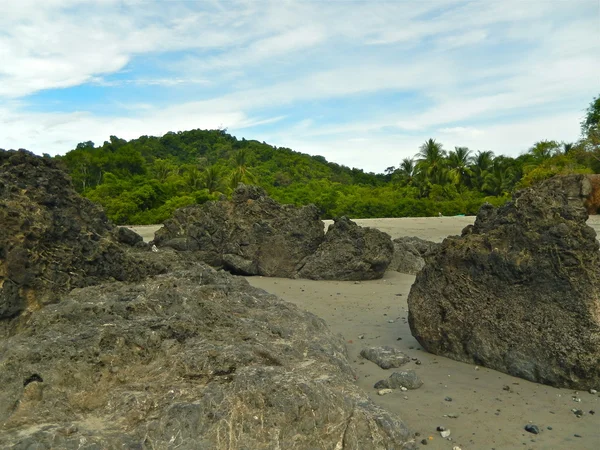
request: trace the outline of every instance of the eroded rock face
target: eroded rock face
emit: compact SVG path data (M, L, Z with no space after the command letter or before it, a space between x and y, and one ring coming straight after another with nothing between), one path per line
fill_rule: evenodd
M0 151L0 320L16 317L25 311L31 312L46 304L59 300L64 293L76 287L88 286L107 279L128 280L139 280L148 273L159 271L143 264L135 263L117 244L113 235L114 227L108 220L101 208L81 197L74 191L70 179L53 160L36 156L24 150L14 151Z
M87 448L267 449L272 448L299 449L315 448L384 449L414 448L412 436L400 419L375 406L355 385L342 338L332 335L322 320L249 285L246 281L202 264L181 260L181 255L166 252L173 267L187 267L134 284L117 282L74 290L60 302L33 313L26 328L0 342L0 448L80 448L83 441ZM160 254L149 252L146 256L159 259Z
M297 274L298 278L306 278L316 280L365 280L381 278L388 267L392 258L394 249L390 236L376 229L359 227L355 222L343 217L335 220L329 227L324 240L315 253L306 258Z
M535 187L539 190L552 191L558 190L564 192L569 203L574 206L584 206L589 214L596 214L600 213L600 174L580 174L573 175L554 177Z
M297 266L306 256L314 253L323 239L324 234L322 221L318 218L318 210L312 205L300 208L289 205L280 205L269 197L263 189L255 186L240 185L235 191L230 202L226 200L191 206L177 210L172 218L165 222L164 227L157 231L153 243L160 247L167 246L181 251L185 250L198 252L203 260L213 266L225 268L233 273L247 275L258 275L282 277L294 277Z
M401 273L411 274L415 274L424 267L425 263L424 256L435 249L440 244L433 242L424 240L417 237L401 237L393 240L394 250L393 258L387 270L396 270Z
M480 210L474 225L466 227L461 237L448 237L435 252L426 257L426 265L418 274L408 299L411 332L425 349L433 353L484 366L530 380L560 387L587 389L600 385L600 256L595 230L586 225L588 215L582 205L571 201L566 191L552 187L561 185L560 180L553 180L535 189L526 189L515 194L512 201L498 209L486 204Z

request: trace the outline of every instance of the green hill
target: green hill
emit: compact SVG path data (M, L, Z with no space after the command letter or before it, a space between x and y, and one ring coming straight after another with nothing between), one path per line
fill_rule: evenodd
M193 130L175 133L170 132L161 137L144 136L128 141L113 136L100 147L91 142L80 143L76 149L56 158L64 163L80 193L103 206L112 220L119 224L143 224L160 223L169 217L175 209L189 204L200 203L226 195L240 182L261 185L276 201L299 205L314 203L320 208L324 219L344 215L355 218L474 214L485 200L497 205L505 202L513 189L529 185L559 173L600 172L599 126L594 124L600 108L599 96L592 103L582 124L582 140L572 144L543 141L534 144L528 152L516 158L494 156L492 152L470 150L460 146L448 152L432 138L423 144L414 158L406 158L396 167L390 166L384 174L375 174L329 162L323 156L312 156L250 140L238 139L222 130Z

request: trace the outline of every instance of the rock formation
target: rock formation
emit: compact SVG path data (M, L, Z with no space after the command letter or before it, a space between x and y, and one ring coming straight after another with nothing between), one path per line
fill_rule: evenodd
M76 287L88 286L107 279L128 280L138 280L150 272L159 270L136 263L117 245L114 235L114 227L107 219L102 209L80 196L74 191L70 179L52 159L38 157L26 151L0 151L0 320L17 316L24 311L32 312L45 304L57 301L61 295Z
M577 206L583 205L590 214L596 214L600 213L600 174L577 174L579 175L557 176L545 181L534 188L539 190L552 191L559 190L564 192L570 205Z
M424 267L425 263L424 256L435 249L440 244L421 239L417 237L401 237L393 240L394 250L393 258L387 270L396 270L401 273L411 274L415 274Z
M307 257L303 262L296 277L318 280L365 280L381 278L388 267L392 258L394 249L390 236L376 229L360 227L345 217L337 219L329 227L324 240L314 254Z
M123 250L116 238L138 245L136 236L115 230L100 209L73 193L69 181L54 162L23 152L0 152L0 266L2 278L0 336L0 448L121 449L125 448L232 449L281 448L414 449L414 438L400 419L377 407L355 384L343 339L333 335L321 319L248 284L245 280L195 261L200 255L194 252ZM158 269L169 273L141 277Z
M292 205L281 205L269 197L261 187L241 185L233 192L232 201L223 200L179 209L155 234L154 244L160 247L170 247L180 251L194 251L204 261L215 267L221 267L235 274L314 279L359 280L381 278L391 260L393 249L390 237L378 230L360 227L346 218L337 219L325 236L323 223L319 218L317 208L312 205L299 208Z
M319 220L317 208L313 206L298 208L291 205L281 205L268 197L263 189L255 186L240 185L234 192L231 201L225 200L187 207L175 211L173 217L165 222L164 227L157 231L153 243L160 247L166 246L181 250L195 251L201 255L201 259L211 265L224 268L233 273L247 275L258 275L282 277L292 277L295 273L297 264L315 251L323 239L323 223Z
M580 203L572 202L565 190L555 188L565 181L557 178L537 187L517 192L511 201L498 209L486 204L480 209L474 225L466 227L461 237L448 237L435 252L426 257L426 265L418 274L408 299L410 330L424 348L433 353L495 369L518 377L559 387L585 389L600 386L600 254L595 231L586 225L588 215Z

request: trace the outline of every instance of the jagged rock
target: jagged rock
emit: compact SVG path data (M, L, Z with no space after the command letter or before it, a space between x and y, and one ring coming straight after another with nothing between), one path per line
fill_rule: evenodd
M394 347L386 346L380 347L371 347L362 349L360 353L362 357L376 364L383 369L397 368L409 362L410 361L410 357Z
M306 258L298 272L298 277L316 280L365 280L381 278L389 265L393 255L394 248L390 236L376 229L360 227L346 217L338 218L329 227L324 240L315 253Z
M166 257L175 272L145 280L137 284L116 282L74 290L61 301L34 312L25 327L0 338L0 448L82 448L124 448L235 449L281 448L414 449L414 439L401 420L376 406L355 384L342 338L332 334L321 319L248 284L245 280L185 259L189 254L165 252L143 254L149 258Z
M143 242L143 238L139 234L132 230L126 227L117 227L115 231L115 236L118 242L131 246L136 247L139 243Z
M565 191L555 187L561 184L560 178L516 193L511 201L498 209L486 204L480 209L474 225L465 228L461 237L449 237L428 257L426 266L418 273L408 298L410 327L413 335L427 351L458 360L488 367L533 381L560 387L588 389L600 384L600 253L595 231L585 224L588 216L582 205L573 203Z
M108 220L101 208L81 197L74 191L70 179L54 160L36 156L24 150L14 151L0 150L0 321L18 316L25 311L29 313L48 303L58 301L62 294L76 287L88 286L107 279L128 280L139 280L148 273L159 270L134 262L118 245L113 235L114 227Z
M424 267L425 263L424 256L434 250L439 244L421 239L417 237L401 237L393 240L394 252L392 260L387 270L394 270L402 273L411 274L415 274Z
M575 175L561 176L554 177L537 186L536 189L542 189L549 192L558 190L565 193L569 204L575 206L584 206L589 214L598 214L600 211L600 174L579 174Z
M171 247L181 251L185 250L197 252L201 255L202 260L215 267L223 267L235 274L292 277L296 274L296 266L307 256L314 253L323 239L324 234L323 225L318 216L318 209L312 205L299 208L289 205L280 205L269 197L261 187L241 185L233 192L232 201L224 200L186 207L175 211L173 217L165 222L164 227L157 231L153 243L160 247Z
M407 371L394 372L386 379L378 381L373 387L377 389L396 389L405 388L410 390L417 389L424 384L418 375L414 370L405 370Z

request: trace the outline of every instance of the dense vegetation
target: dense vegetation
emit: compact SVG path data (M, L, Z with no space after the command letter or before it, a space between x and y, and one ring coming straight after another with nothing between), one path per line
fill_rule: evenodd
M60 157L68 169L78 190L87 197L103 205L112 220L120 224L147 224L163 222L176 208L195 203L202 203L228 194L240 182L262 185L272 197L281 202L299 205L313 203L319 207L324 218L346 215L355 218L475 214L483 201L501 205L515 188L528 186L556 174L600 172L600 95L591 103L581 124L582 136L577 143L537 142L525 153L515 158L459 147L447 152L437 140L430 139L421 146L414 158L405 158L397 167L391 166L382 174L369 173L329 162L322 156L312 156L254 141L240 140L222 130L194 130L167 134L161 137L144 136L127 142L114 136L98 148L91 142L80 143L77 148Z

